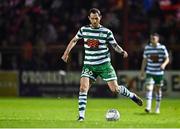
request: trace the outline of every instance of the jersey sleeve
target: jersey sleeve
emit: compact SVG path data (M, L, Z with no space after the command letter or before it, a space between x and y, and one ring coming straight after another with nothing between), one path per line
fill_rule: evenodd
M169 55L167 50L165 46L162 48L164 49L164 53L165 53L164 57L168 57Z
M147 53L146 52L147 46L145 46L143 54L143 58L147 58Z
M78 31L76 35L74 36L78 39L82 39L83 36L82 31L82 26Z
M110 42L111 46L113 44L117 44L117 43L112 32L113 31L109 31L107 35L107 40L109 44Z

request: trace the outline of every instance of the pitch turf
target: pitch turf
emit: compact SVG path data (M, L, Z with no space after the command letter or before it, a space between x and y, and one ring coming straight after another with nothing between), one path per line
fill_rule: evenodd
M54 98L53 99L31 98L0 98L0 128L15 128L13 127L22 128L71 128L115 128L150 128L154 127L169 128L180 128L180 99L163 99L162 104L161 115L152 114L148 114L144 113L144 107L139 107L129 99L88 99L88 103L87 107L86 118L84 122L76 122L77 116L77 99L68 99L62 98L58 99ZM111 108L115 108L119 110L121 115L120 120L115 122L109 122L105 120L105 115L106 111Z

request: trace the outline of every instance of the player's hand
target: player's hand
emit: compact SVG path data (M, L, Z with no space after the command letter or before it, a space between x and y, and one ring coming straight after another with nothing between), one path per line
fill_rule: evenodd
M69 55L68 57L68 54L64 53L62 57L61 58L63 61L67 63Z
M163 64L160 66L162 70L164 70L166 66L167 65Z
M139 78L140 80L144 80L145 76L145 73L144 72L140 72Z
M121 53L123 56L123 58L127 58L128 56L127 52L123 50Z

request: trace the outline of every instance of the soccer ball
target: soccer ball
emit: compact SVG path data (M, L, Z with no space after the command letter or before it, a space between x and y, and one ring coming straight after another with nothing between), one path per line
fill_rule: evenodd
M106 116L105 116L107 121L115 121L119 120L120 116L120 114L118 110L116 109L110 109L106 112Z

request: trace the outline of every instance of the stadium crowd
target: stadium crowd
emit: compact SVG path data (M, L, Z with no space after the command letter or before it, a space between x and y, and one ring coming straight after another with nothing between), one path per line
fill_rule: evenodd
M158 32L161 36L161 42L166 45L170 54L171 63L168 65L168 69L180 69L180 63L178 59L180 59L180 41L179 36L180 24L180 12L178 0L168 0L172 6L166 6L169 8L164 8L166 3L164 4L162 0L129 0L126 7L125 0L70 0L72 1L64 0L1 0L0 5L0 70L23 70L21 69L29 70L56 70L60 69L73 70L80 70L81 63L80 59L82 52L77 50L72 56L70 65L65 65L60 59L62 53L72 37L73 37L81 26L88 24L88 20L87 16L90 8L95 7L99 8L102 12L103 16L102 20L102 24L112 30L116 39L120 44L122 46L126 48L129 54L128 63L128 69L139 70L141 64L143 48L148 42L150 32ZM122 64L123 60L116 60L120 56L117 54L112 54L113 58L116 58L113 63L116 69L125 69L124 64ZM74 49L78 49L82 47L82 43L79 43L79 48ZM122 43L123 41L127 42Z

